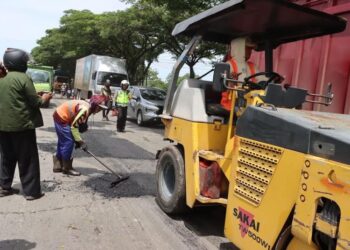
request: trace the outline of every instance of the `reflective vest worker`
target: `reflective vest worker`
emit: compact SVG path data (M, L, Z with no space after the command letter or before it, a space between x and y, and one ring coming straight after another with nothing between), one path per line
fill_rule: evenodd
M131 94L130 94L128 89L129 85L129 83L126 79L121 82L121 89L116 92L115 99L115 103L117 107L118 111L117 123L116 127L118 132L125 132L125 128L127 115L127 110L129 101L131 98Z
M252 51L257 46L252 42L251 42L249 38L238 38L231 41L230 46L229 52L225 61L230 64L231 76L233 79L243 81L245 78L258 72L253 62L248 61L251 55ZM230 111L232 107L232 95L237 93L230 91L224 91L222 94L221 101L220 103L223 108ZM256 82L258 79L254 78L250 81ZM229 86L235 84L231 82L228 82Z
M76 176L80 175L79 171L74 170L72 166L73 159L72 154L75 143L84 150L88 148L81 137L80 132L85 132L87 129L87 122L90 115L98 112L102 109L106 109L107 107L103 105L105 98L100 95L93 95L89 102L82 100L73 100L67 101L57 107L53 115L54 123L58 140L56 152L53 157L53 172L62 172L69 175Z
M119 108L119 106L123 107L128 106L129 101L131 97L130 96L128 88L129 87L129 83L127 80L123 80L121 83L121 90L118 90L116 94L115 101L116 104Z

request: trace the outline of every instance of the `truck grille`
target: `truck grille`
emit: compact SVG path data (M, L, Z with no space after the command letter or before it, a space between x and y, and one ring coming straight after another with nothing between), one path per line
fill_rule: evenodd
M237 176L235 182L234 192L240 197L252 204L256 206L260 204L264 194L266 191L271 180L276 167L282 155L283 151L279 148L247 139L241 139L240 144L238 162L238 166L236 172Z

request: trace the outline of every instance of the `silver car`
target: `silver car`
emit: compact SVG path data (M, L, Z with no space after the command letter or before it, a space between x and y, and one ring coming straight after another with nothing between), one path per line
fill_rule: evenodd
M165 91L161 89L149 87L136 87L134 86L130 88L130 92L132 96L132 98L129 103L128 110L128 117L131 118L136 119L137 124L140 126L147 122L160 122L160 119L158 115L162 114L166 95Z

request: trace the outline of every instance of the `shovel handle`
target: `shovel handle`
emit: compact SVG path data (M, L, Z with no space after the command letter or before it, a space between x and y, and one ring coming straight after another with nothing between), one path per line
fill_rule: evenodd
M125 176L123 177L122 177L112 182L110 185L111 188L115 187L115 186L124 181L128 179L129 177L130 176Z
M87 150L83 150L87 153L97 160L98 162L112 173L118 177L119 179L123 178L122 176L118 174L106 165L98 158L91 152L90 151L86 149Z

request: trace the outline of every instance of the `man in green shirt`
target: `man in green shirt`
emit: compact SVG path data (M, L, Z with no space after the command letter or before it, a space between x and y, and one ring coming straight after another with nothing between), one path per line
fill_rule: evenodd
M32 80L26 75L27 65L29 58L28 53L22 50L10 48L6 50L3 58L3 62L8 71L7 75L0 79L0 153L1 157L0 166L0 197L12 194L19 191L11 188L13 180L16 164L18 163L20 178L24 195L27 200L33 200L42 197L40 182L40 169L35 129L43 125L43 120L40 110L40 106L47 103L52 97L52 94L43 94L41 97L37 95Z

